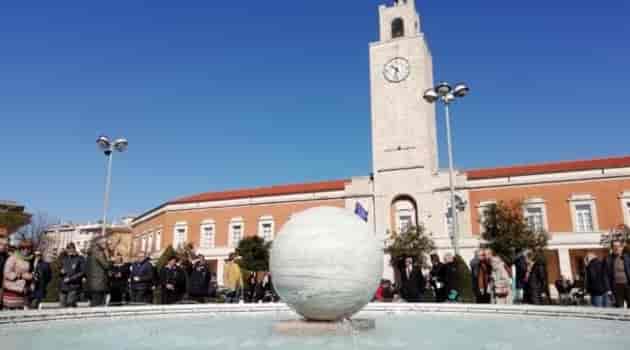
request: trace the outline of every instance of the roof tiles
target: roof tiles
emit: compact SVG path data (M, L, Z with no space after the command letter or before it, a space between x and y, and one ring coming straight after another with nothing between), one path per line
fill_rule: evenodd
M475 169L466 171L468 180L476 180L496 178L532 175L554 173L603 169L630 167L630 155L623 157L615 157L587 160L567 161L547 163L515 166L480 169Z
M247 198L284 195L324 192L331 191L341 191L345 189L345 185L350 180L336 180L320 182L284 185L247 189L217 192L211 192L203 193L172 200L167 204L181 204L225 200Z

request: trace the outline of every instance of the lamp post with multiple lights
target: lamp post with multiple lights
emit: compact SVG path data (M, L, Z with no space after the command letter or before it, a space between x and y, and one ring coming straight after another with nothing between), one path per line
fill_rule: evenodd
M465 97L470 91L469 87L463 83L459 83L452 87L448 82L441 82L436 86L425 91L423 96L424 100L430 103L442 102L445 109L445 115L447 138L447 142L449 165L449 178L450 194L452 226L453 231L452 238L455 255L459 254L459 230L455 189L455 178L453 160L449 105L457 99Z
M106 233L107 220L107 216L111 183L112 160L114 151L123 152L128 148L128 140L124 138L121 138L111 141L109 137L102 135L96 141L99 147L104 153L108 160L106 175L106 182L105 187L104 202L102 226L102 237L105 237Z

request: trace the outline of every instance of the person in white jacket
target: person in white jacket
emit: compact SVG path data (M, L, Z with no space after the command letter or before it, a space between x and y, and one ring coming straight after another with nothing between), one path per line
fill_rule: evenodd
M491 270L490 293L492 296L492 303L495 304L508 305L513 303L512 292L512 278L510 268L503 260L492 251L490 260L492 271Z

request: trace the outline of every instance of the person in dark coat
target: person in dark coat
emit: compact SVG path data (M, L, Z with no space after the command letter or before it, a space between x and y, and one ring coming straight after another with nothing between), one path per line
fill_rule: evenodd
M216 273L212 272L211 271L211 275L208 292L208 297L211 298L217 298L218 286L218 282Z
M109 289L109 272L112 266L107 251L107 243L105 238L100 238L93 243L88 253L86 270L87 280L87 290L90 296L90 307L105 306L105 297Z
M261 302L265 303L278 301L278 298L273 288L272 278L270 272L266 272L263 277L261 281L257 283L255 293L255 298L254 298L256 302Z
M198 255L197 259L192 261L192 270L189 278L190 284L188 294L191 299L200 303L205 303L208 296L211 278L211 274L204 256L202 255Z
M41 251L37 250L39 251L35 251L33 265L33 278L31 300L31 307L37 309L42 300L45 299L48 285L52 278L52 272L50 266L50 264L43 259Z
M518 302L522 302L524 298L524 291L526 287L527 280L526 279L528 267L527 256L528 251L524 251L518 255L515 261L515 266L516 274L515 278L516 284L516 294L515 298Z
M573 302L571 296L571 292L575 286L575 283L562 275L560 279L556 280L554 284L559 295L559 300L561 305L571 305Z
M478 261L475 267L473 267L473 289L477 305L478 304L489 304L491 301L491 292L489 289L492 269L491 267L489 254L486 249L481 249L478 254Z
M373 301L380 302L393 302L396 296L395 291L390 280L382 279L378 288L375 294Z
M2 304L3 294L2 282L4 279L3 272L4 274L4 267L6 262L8 258L8 243L6 239L4 238L0 238L0 310L4 309L3 308Z
M255 272L251 272L247 280L246 287L244 291L244 301L247 303L252 303L257 301L255 299L256 295L256 290L258 283L256 278L256 274Z
M535 305L544 305L544 297L548 295L548 286L546 268L542 258L533 256L528 258L529 264L528 271L526 279L527 281L525 293L525 302Z
M177 266L178 258L175 256L171 256L165 266L161 269L159 274L161 293L161 303L167 305L176 303L180 301L182 295L179 289L183 280L185 281L184 271L179 267Z
M192 265L189 261L185 261L182 259L178 259L176 265L178 273L178 278L176 287L177 299L178 302L184 300L188 290L188 277L189 273L192 269Z
M608 300L611 293L610 283L605 261L599 258L594 253L588 253L586 258L585 287L586 292L590 294L591 298L591 304L596 307L608 307Z
M153 289L155 277L155 270L151 262L148 254L144 254L139 257L138 261L130 266L130 287L131 299L132 303L149 304L153 303Z
M401 295L404 300L411 303L421 302L425 291L426 283L425 278L420 269L410 256L405 259L404 267L401 272Z
M86 266L85 259L77 253L76 247L73 243L69 243L67 246L62 259L62 267L60 271L61 281L59 291L60 289L60 303L62 307L76 307L82 288L82 280L85 276Z
M624 243L620 241L615 241L612 246L613 250L612 255L609 256L607 260L607 270L609 279L609 283L614 296L615 303L615 307L620 308L624 308L624 300L630 309L630 254L624 252Z
M479 267L480 262L479 257L479 250L474 251L474 255L469 264L470 265L471 277L471 286L472 290L475 300L475 302L478 302L479 294L479 290L477 286L478 281Z
M447 252L444 257L444 263L442 267L442 279L444 283L444 288L446 296L446 300L450 302L457 302L461 293L459 289L457 268L457 264L453 255Z
M431 259L432 267L429 274L430 278L430 285L434 291L435 297L435 301L439 303L447 301L447 295L448 293L445 287L444 264L441 263L438 254L431 254L430 259Z
M128 289L128 281L130 273L130 265L123 262L123 257L119 255L115 257L111 270L109 271L110 291L110 305L119 305L123 304L129 300Z

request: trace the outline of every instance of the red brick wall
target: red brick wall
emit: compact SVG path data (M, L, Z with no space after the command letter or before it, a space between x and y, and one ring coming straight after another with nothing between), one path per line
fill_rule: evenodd
M581 194L589 194L594 197L597 209L597 216L600 230L607 230L624 222L623 213L619 198L620 193L630 190L630 180L590 181L509 187L471 190L470 193L472 228L473 234L480 235L479 217L477 208L480 202L497 200L495 201L525 200L529 198L543 198L546 202L547 218L550 232L573 232L573 226L569 199L572 195Z
M326 206L345 207L345 200L341 199L333 200L322 200L291 202L276 204L266 204L235 207L212 208L180 211L168 211L133 227L134 236L141 234L146 231L156 229L159 225L163 225L161 248L165 247L172 243L174 227L177 222L186 221L188 229L188 241L198 247L200 239L200 226L203 221L211 219L215 221L215 247L226 247L228 243L229 225L232 218L243 217L245 237L254 236L258 233L259 218L263 216L271 216L274 220L274 227L276 234L288 220L290 215L316 206Z

